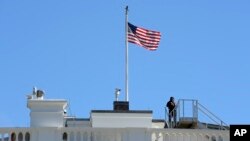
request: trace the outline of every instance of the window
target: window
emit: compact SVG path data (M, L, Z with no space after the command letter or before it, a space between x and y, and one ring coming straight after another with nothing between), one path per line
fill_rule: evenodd
M67 134L65 131L62 136L63 141L67 141L67 137L68 139Z
M15 133L11 133L11 141L16 141L16 134Z
M23 141L23 134L20 132L18 135L18 141Z
M25 134L25 141L30 141L30 134L31 133L27 132Z

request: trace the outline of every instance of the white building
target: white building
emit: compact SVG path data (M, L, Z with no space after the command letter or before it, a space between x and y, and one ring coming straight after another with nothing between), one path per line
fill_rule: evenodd
M223 125L221 120L219 120L218 124L208 124L199 122L198 117L198 109L204 108L202 112L207 113L211 113L206 111L207 109L201 105L195 100L179 100L177 108L177 121L175 124L175 128L170 128L172 123L165 122L165 119L159 120L153 119L153 112L149 110L129 110L128 102L120 101L114 101L114 110L92 110L89 118L77 118L68 116L66 112L67 102L66 100L52 99L44 99L42 90L34 90L33 94L27 100L27 106L30 110L30 127L22 128L0 128L0 141L229 141L229 130L228 126ZM187 118L182 112L184 113L184 106L180 106L187 101L191 102L193 109L193 116Z

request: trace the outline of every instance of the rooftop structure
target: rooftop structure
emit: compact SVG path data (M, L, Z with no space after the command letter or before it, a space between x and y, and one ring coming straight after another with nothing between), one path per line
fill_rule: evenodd
M166 110L166 119L153 119L153 111L149 110L129 110L129 102L125 101L118 101L118 96L113 104L113 110L91 110L89 118L78 118L67 115L66 109L68 104L66 100L61 99L45 99L43 91L34 89L32 95L28 96L27 102L27 106L30 110L30 127L14 128L0 128L0 141L77 141L152 141L225 141L229 141L229 129L227 125L210 112L196 100L179 100L176 107L177 113L177 120L175 123L171 122L169 123L167 119L168 112ZM211 118L220 121L213 124L204 123L198 120L198 111L201 111ZM191 102L191 116L186 116L185 112L186 102Z

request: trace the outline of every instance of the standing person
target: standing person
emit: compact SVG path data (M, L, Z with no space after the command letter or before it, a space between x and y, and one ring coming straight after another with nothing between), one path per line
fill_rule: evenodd
M169 113L169 124L172 125L172 117L174 121L174 125L176 125L176 107L175 109L176 105L174 101L174 97L170 97L170 99L167 103L166 106L168 107ZM170 127L172 127L171 125Z

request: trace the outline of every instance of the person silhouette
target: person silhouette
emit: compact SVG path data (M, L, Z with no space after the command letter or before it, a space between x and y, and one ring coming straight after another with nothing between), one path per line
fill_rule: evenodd
M168 115L169 119L168 120L171 127L172 124L172 119L173 117L174 125L176 124L176 105L174 101L174 97L170 97L170 100L167 102L166 107L168 107L169 114Z

